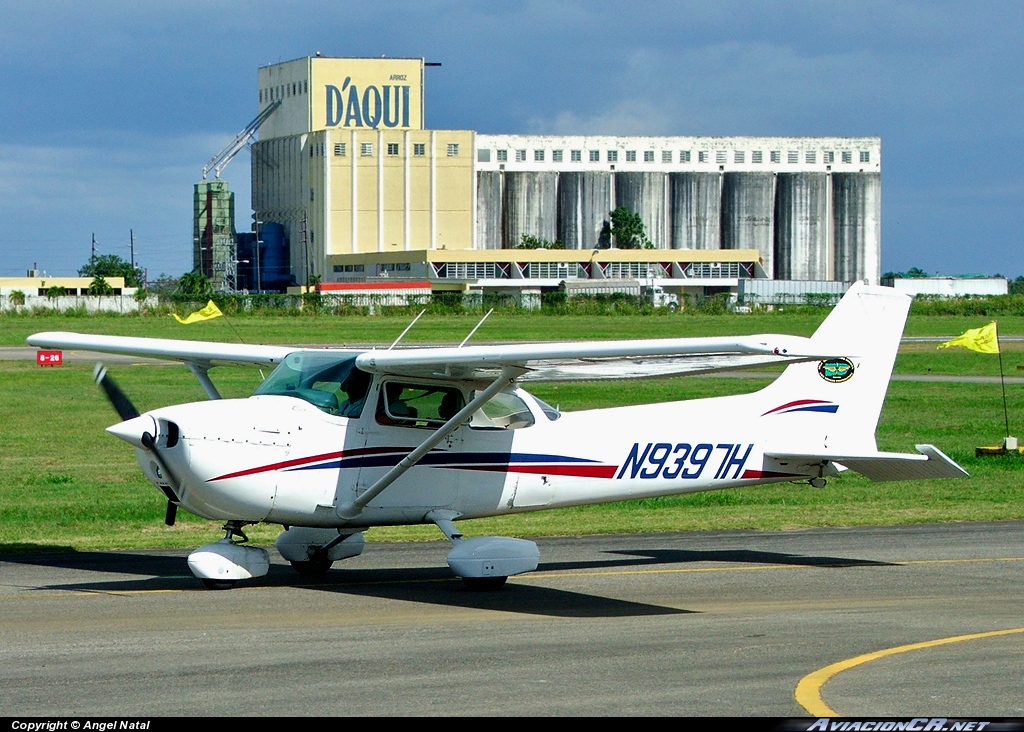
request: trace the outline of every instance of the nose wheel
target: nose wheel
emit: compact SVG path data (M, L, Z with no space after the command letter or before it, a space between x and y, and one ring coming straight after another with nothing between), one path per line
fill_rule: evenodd
M209 589L227 589L234 586L237 581L266 575L269 570L269 555L264 548L243 546L248 539L242 530L243 522L231 521L224 525L226 536L221 540L201 547L188 556L188 564L191 571Z

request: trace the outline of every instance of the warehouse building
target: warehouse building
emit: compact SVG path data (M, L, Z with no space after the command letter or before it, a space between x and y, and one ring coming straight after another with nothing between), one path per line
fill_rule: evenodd
M260 128L260 141L252 146L252 196L256 220L276 233L264 257L287 262L297 282L358 283L385 277L428 281L434 289L485 289L497 287L548 287L567 278L646 278L683 291L705 288L736 290L741 278L851 282L862 278L877 283L880 275L880 138L772 138L760 137L500 135L428 128L425 119L425 63L420 59L341 59L316 56L259 68L257 97L260 112L278 104ZM641 216L653 250L610 250L610 212L622 206ZM542 250L517 249L525 240Z

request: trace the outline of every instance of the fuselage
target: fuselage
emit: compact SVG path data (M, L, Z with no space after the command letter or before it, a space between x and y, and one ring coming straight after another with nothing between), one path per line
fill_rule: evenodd
M139 461L146 476L187 510L206 518L317 527L353 527L426 522L428 513L440 508L466 518L701 491L811 476L800 472L773 473L764 469L765 436L732 417L737 396L560 414L522 389L509 389L445 439L352 518L342 518L337 510L364 492L443 424L443 400L468 402L474 392L460 382L374 378L355 416L341 416L341 407L325 409L319 396L308 400L297 395L261 394L245 399L211 401L161 408L139 418L142 428L155 432L158 457L136 442Z

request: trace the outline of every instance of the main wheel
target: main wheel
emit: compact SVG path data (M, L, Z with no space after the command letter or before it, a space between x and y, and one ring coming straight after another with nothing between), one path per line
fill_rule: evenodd
M472 591L482 592L487 591L495 591L500 589L506 584L507 576L495 576L493 577L463 577L462 579L466 588Z
M291 561L290 563L295 571L302 576L320 576L328 572L334 563L326 559L313 559L308 561Z
M210 590L222 590L231 589L236 584L236 580L220 580L208 578L201 578L203 585Z

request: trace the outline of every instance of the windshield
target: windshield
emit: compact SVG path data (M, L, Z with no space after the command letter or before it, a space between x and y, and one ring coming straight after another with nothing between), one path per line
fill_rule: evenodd
M330 414L349 417L358 417L361 412L371 380L371 375L355 368L355 354L342 354L326 352L298 352L289 355L254 392L253 396L266 395L278 395L299 398Z

